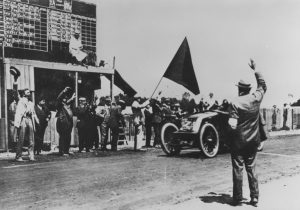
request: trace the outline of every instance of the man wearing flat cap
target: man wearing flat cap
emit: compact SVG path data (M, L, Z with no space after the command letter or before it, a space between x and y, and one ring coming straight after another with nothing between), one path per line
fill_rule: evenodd
M261 73L256 71L255 75L257 83L257 90L250 95L251 85L242 80L237 84L239 96L234 99L229 106L230 112L230 116L229 123L232 127L230 143L231 151L231 157L233 170L233 198L232 205L241 205L243 198L242 185L243 187L243 167L245 166L247 172L251 198L250 205L257 206L259 197L258 178L256 171L257 148L261 140L261 136L259 128L260 118L260 105L267 88ZM250 58L250 68L255 71L255 62Z

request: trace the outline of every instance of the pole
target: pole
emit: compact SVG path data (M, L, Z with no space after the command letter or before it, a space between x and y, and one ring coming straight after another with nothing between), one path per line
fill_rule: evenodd
M75 96L76 94L75 104L76 108L78 105L78 73L76 70L75 75Z
M156 91L161 82L163 78L163 76L162 76L157 85L155 89L150 98L151 99Z
M115 66L115 55L113 58L113 71L114 71L112 75L111 76L110 91L110 95L112 103L114 101L113 96L113 90L114 80Z
M8 140L8 112L7 108L8 110L7 99L7 82L6 82L8 78L6 77L8 77L7 72L8 64L4 64L4 58L3 60L3 64L4 70L3 68L4 76L4 97L5 111L4 109L5 117L5 142L7 151L7 155L9 155Z

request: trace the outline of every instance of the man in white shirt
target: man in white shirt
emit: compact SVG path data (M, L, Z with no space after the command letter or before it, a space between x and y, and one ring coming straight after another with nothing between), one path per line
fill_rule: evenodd
M73 36L72 34L69 44L69 51L72 56L76 58L76 59L81 65L85 65L84 61L88 54L87 53L83 51L83 46L82 44L79 30L76 30L74 34Z
M25 89L17 105L15 116L14 124L15 128L14 134L14 138L18 137L16 156L16 161L23 161L22 156L22 150L25 138L26 138L26 134L28 135L29 143L28 147L29 159L34 162L34 140L35 124L35 120L38 124L40 122L39 121L36 115L34 107L34 104L29 100L30 96L30 91L29 89ZM28 131L28 133L25 132Z

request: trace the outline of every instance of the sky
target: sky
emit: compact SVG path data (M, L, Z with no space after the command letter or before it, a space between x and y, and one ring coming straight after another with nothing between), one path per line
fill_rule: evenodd
M204 0L161 0L157 1L149 0L88 0L98 4L97 22L98 57L111 63L114 55L116 59L116 68L130 85L137 91L139 96L150 97L156 86L185 37L187 37L190 48L193 63L201 94L194 98L206 97L212 91L217 99L231 98L237 95L237 89L236 85L241 78L251 83L255 90L256 84L253 72L248 66L249 58L253 58L257 65L257 70L261 71L265 78L268 89L262 104L266 107L276 104L280 107L286 102L297 101L300 97L300 1L292 0ZM162 90L164 96L181 97L185 89L179 85L164 78L157 90ZM287 96L292 93L293 98Z

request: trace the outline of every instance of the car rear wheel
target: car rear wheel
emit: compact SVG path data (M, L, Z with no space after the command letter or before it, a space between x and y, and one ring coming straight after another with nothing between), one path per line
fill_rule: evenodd
M200 131L200 148L205 156L211 158L216 156L219 150L220 143L219 140L219 136L217 131L215 127L211 124L209 123L207 123L203 125Z
M174 132L178 130L178 128L175 124L171 123L167 123L163 125L161 131L161 146L164 152L169 156L179 155L179 154L181 150L180 146L177 144L174 138Z

